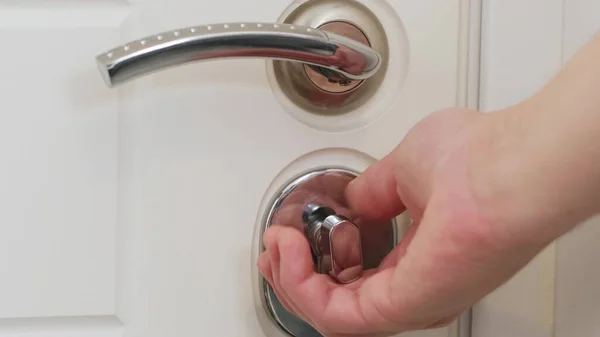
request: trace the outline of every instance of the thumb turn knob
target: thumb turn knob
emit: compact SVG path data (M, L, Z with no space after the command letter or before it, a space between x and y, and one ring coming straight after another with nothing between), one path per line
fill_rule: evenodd
M355 224L345 217L338 215L330 208L312 204L306 205L302 215L303 221L307 226L307 236L313 253L317 260L317 268L319 273L328 274L340 283L350 283L360 278L363 272L363 265L360 230Z

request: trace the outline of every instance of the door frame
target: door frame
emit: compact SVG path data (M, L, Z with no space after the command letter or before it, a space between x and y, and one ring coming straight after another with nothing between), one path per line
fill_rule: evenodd
M467 75L465 76L458 76L459 80L457 84L457 106L476 110L480 109L480 84L482 35L483 19L483 3L487 0L461 0L461 17L468 17L468 20L460 19L460 31L459 48L460 54L467 56L459 58L461 61L458 67L458 73ZM474 308L470 308L461 315L456 325L456 330L454 335L458 337L472 337L473 312Z

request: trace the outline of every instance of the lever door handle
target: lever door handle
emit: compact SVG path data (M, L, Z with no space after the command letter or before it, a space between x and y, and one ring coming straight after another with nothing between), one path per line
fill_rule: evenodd
M257 57L299 62L306 64L332 82L342 83L353 80L364 80L375 74L381 65L382 60L380 55L368 46L340 35L309 27L289 24L257 23L229 23L189 27L149 36L112 49L95 57L98 67L107 86L113 87L156 71L192 62L228 58Z

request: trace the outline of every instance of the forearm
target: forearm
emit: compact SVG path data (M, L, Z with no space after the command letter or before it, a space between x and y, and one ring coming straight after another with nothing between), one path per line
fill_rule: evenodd
M595 38L579 51L545 87L531 98L516 106L489 117L495 131L503 139L494 141L491 153L499 159L491 160L493 166L491 170L495 183L482 193L491 203L493 199L500 211L514 215L504 220L515 222L530 235L539 235L546 240L554 239L584 220L600 211L600 33Z
M578 222L600 211L600 34L596 37L568 62L563 69L544 89L523 105L524 110L523 123L533 130L532 136L526 137L529 152L535 165L541 172L527 172L536 185L547 187L543 191L548 202L563 207L564 211L555 215L560 217L572 217Z

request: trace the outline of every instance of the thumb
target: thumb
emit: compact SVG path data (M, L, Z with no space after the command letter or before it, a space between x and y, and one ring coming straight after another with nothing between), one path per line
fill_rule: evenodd
M387 220L396 216L403 212L405 208L397 192L396 166L394 161L393 152L371 166L355 179L349 183L345 192L349 207L360 215L374 221L380 221Z

